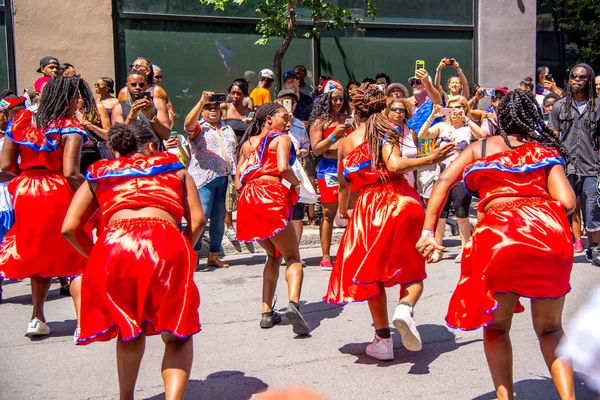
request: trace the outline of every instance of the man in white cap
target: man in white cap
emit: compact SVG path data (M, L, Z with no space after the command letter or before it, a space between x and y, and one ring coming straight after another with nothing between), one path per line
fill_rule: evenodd
M250 97L252 98L255 108L272 101L271 96L269 89L274 80L274 74L272 70L268 69L262 69L259 74L259 81L257 87L251 92Z

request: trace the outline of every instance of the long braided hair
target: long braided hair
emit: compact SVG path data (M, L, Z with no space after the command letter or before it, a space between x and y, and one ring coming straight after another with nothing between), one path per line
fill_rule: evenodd
M38 129L43 130L47 129L52 122L66 117L69 106L71 102L79 91L83 104L81 111L86 120L96 124L99 120L97 109L93 94L87 83L78 75L72 77L58 76L51 79L44 87L38 110L35 117Z
M400 148L400 140L399 136L394 128L394 123L384 116L382 112L386 107L386 102L387 98L384 93L376 85L366 82L355 88L351 92L352 101L355 107L355 114L362 118L367 118L365 129L366 134L365 138L368 142L371 154L372 167L376 172L383 173L380 164L383 160L382 153L382 141L385 141L395 147Z
M275 102L269 102L271 103L266 103L261 106L256 110L254 119L250 125L246 129L244 134L238 143L237 147L236 152L239 156L243 145L251 137L260 135L262 129L265 123L268 116L273 116L281 109L285 109L283 106Z
M319 96L315 101L310 115L308 123L310 127L314 122L318 120L324 124L329 124L336 120L332 113L331 98L334 91L330 91ZM348 104L348 98L344 93L344 101L339 113L347 114L349 109Z
M559 139L545 123L541 109L532 92L527 90L517 89L508 93L501 101L498 106L497 112L498 120L498 133L502 136L505 143L510 149L517 148L509 143L508 134L519 134L525 136L530 140L538 143L546 147L552 147L557 149L566 161L570 159L565 147Z
M594 84L595 78L594 70L587 64L581 63L576 65L571 69L571 73L577 68L582 68L586 70L587 80L584 90L585 96L588 101L587 105L588 113L588 127L590 132L595 132L597 120L596 109L596 96ZM563 109L566 109L566 119L570 121L573 119L572 110L573 96L573 92L570 84L568 84L565 97L566 99L565 105Z

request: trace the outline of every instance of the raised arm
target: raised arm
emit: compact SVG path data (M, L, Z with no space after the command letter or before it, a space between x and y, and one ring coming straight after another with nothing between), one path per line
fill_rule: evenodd
M434 80L434 85L441 97L442 96L443 98L444 90L441 84L441 73L442 69L446 67L445 61L444 63L445 58L440 61L440 62L437 68L436 67L436 72Z
M468 81L461 68L457 60L454 60L454 62L452 66L456 71L461 83L463 96L464 97L468 99L469 97L470 92L469 90Z
M418 134L418 138L423 139L429 139L436 138L440 135L442 127L445 127L445 123L439 123L432 127L430 126L434 119L440 117L439 112L441 108L441 105L437 104L432 107L432 112L425 122L422 125Z
M437 164L445 159L456 149L456 145L453 143L440 146L434 147L428 156L419 158L406 158L401 156L401 151L398 147L386 142L382 147L382 157L388 170L395 174L402 174L407 172L414 171L422 167Z
M442 103L440 94L429 79L429 73L424 69L418 69L416 72L416 77L421 80L423 84L430 99L432 100L433 104L440 104Z
M197 123L204 106L204 105L208 103L210 98L213 94L213 92L204 91L198 103L194 107L188 114L185 119L184 124L184 129L188 132L194 132L196 129L196 123Z

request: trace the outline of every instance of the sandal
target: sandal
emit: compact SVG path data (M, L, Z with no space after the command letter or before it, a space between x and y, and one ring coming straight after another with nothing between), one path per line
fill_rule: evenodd
M229 268L230 264L226 263L222 261L217 257L209 257L207 260L207 266L210 267L225 268Z
M435 263L440 262L443 256L442 251L438 250L435 250L428 261L428 263Z

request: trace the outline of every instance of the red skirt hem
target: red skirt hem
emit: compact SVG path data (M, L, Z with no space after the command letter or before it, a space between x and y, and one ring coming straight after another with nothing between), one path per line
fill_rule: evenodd
M185 334L169 329L154 329L152 322L147 320L141 324L146 328L140 328L132 335L125 337L121 336L121 340L127 342L135 339L143 333L147 336L152 336L161 334L165 332L170 333L180 339L186 339L201 332L201 327L193 333ZM104 342L112 340L120 334L121 332L117 323L106 329L88 337L80 337L77 341L77 345L87 345L96 342Z

